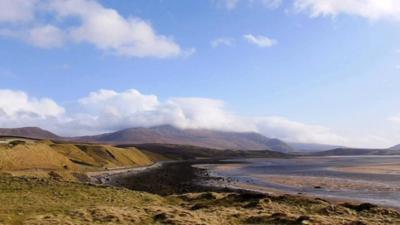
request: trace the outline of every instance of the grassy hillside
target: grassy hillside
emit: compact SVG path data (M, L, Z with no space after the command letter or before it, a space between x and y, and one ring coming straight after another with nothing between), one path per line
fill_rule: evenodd
M151 157L155 158L154 153L150 157L136 148L126 149L118 148L106 145L76 144L56 143L49 141L43 141L27 142L14 140L13 142L0 144L0 171L2 171L17 175L50 176L48 175L58 176L73 180L81 178L84 172L127 167L144 166L154 163Z
M322 200L291 196L272 196L257 194L213 193L202 193L163 197L129 190L106 187L99 187L77 183L61 182L53 179L0 176L0 225L53 225L57 224L72 225L148 225L152 224L159 225L163 224L176 225L252 225L256 224L287 225L315 224L322 225L355 225L400 224L400 214L393 210L378 208L369 204L359 205L346 204L336 205Z
M48 141L19 138L3 138L0 144L0 170L15 175L26 175L44 177L52 176L69 180L85 180L86 172L132 167L147 166L159 161L182 159L215 158L275 157L287 157L287 154L265 150L263 151L218 150L192 146L188 146L161 144L146 144L133 146L131 145L116 147L110 145L88 144Z
M272 157L290 157L290 155L284 153L266 150L255 151L229 150L222 150L186 145L164 144L137 144L135 145L121 145L118 147L128 148L139 149L143 151L150 152L154 154L161 155L170 159L174 159L179 160L183 159L186 160L190 159L209 158L249 158Z

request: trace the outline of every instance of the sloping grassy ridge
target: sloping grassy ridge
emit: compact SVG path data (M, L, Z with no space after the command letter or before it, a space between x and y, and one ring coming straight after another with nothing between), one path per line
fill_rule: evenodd
M40 141L32 143L27 143L23 142L12 144L0 144L0 171L7 172L16 175L48 176L48 173L51 171L59 176L70 180L75 180L74 175L86 172L108 169L130 167L151 165L153 162L146 154L137 149L128 149L118 148L106 145L76 144L55 143L50 141Z

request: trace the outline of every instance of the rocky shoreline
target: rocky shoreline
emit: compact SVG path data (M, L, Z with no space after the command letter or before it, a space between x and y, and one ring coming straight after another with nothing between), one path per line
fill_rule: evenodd
M86 173L87 177L88 177L89 183L96 184L107 184L111 179L113 177L124 175L130 175L137 174L154 169L162 167L163 163L164 162L158 162L148 166L142 167L124 168L108 170L104 171L94 172L90 172Z
M258 194L273 193L276 195L285 195L285 192L271 191L267 192L244 185L236 185L235 180L229 177L216 177L209 173L208 169L194 166L204 164L231 164L231 162L217 159L205 159L201 160L194 160L172 161L160 163L156 166L146 167L140 170L126 171L122 173L106 174L106 177L100 176L96 178L105 182L103 184L116 187L121 187L136 191L142 191L163 196L187 194L188 193L212 192L229 193L237 193L241 194L245 193ZM328 198L330 202L350 204L370 204L357 201L346 200L338 198ZM311 195L305 195L301 193L300 196L312 199L318 198ZM244 163L246 162L235 161L235 163Z
M182 194L196 192L228 192L239 191L232 189L223 187L203 185L205 183L209 181L217 181L225 178L211 177L206 169L194 167L192 166L196 164L219 164L224 163L224 161L218 160L185 160L187 161L164 162L161 166L148 170L144 170L139 173L137 172L130 173L130 172L112 175L106 177L107 181L103 184L119 187L122 187L137 191L143 191L164 196L176 194ZM100 179L104 180L104 176Z

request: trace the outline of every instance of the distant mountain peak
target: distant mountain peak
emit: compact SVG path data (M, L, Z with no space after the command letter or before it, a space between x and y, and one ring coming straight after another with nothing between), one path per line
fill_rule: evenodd
M151 143L168 144L189 145L209 148L220 149L255 150L271 150L283 152L289 152L293 150L290 146L281 140L268 138L260 134L253 132L243 132L223 131L204 129L181 129L171 125L162 125L146 128L142 127L130 128L110 133L92 136L81 137L77 137L76 140L108 143L117 144L144 144Z
M22 127L20 128L0 128L0 136L13 136L30 138L39 139L59 139L61 138L57 135L51 132L38 127Z
M392 147L388 148L391 150L400 150L400 144L399 144L397 145L396 145Z
M163 125L146 128L147 127L138 127L125 129L114 132L106 133L98 135L70 138L60 137L55 134L37 127L7 128L0 129L0 136L14 136L38 139L67 140L72 140L76 141L115 144L146 144L151 143L166 144L189 145L208 148L219 149L244 150L270 150L282 152L290 152L294 150L286 143L278 139L272 139L255 132L243 132L223 131L204 129L181 129L171 125Z

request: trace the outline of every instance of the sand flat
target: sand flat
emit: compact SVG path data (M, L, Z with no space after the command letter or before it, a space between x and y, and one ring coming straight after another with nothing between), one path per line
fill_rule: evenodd
M353 180L338 178L324 177L302 176L291 176L269 175L255 175L255 177L261 180L278 184L290 186L294 186L302 188L315 188L315 187L328 189L331 190L360 190L383 191L400 191L400 185L389 185L381 183L365 181L361 180Z
M395 174L400 175L400 163L386 163L382 164L368 165L366 167L365 165L359 166L354 166L337 168L333 168L334 170L339 171L355 173L364 173L383 174Z
M323 197L329 197L367 202L371 202L387 206L400 207L400 164L399 166L400 157L375 157L371 156L363 157L303 157L288 159L259 159L247 160L248 163L233 164L212 165L209 167L211 174L224 177L233 185L237 187L273 191L292 193L301 193L313 196Z

